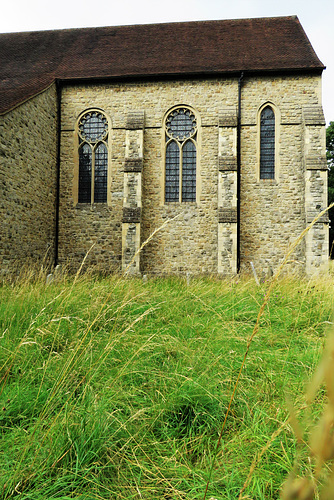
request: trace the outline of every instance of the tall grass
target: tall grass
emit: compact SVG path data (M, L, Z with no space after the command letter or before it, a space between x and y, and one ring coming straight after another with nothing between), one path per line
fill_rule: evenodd
M43 280L21 280L15 284L5 284L1 289L0 318L0 421L1 427L0 498L42 499L202 499L215 452L217 441L247 344L269 284L265 282L257 288L252 280L218 281L214 279L191 280L189 284L181 279L130 280L83 275L75 278L61 277L47 286ZM330 277L319 282L281 280L268 301L243 369L212 472L207 496L217 499L254 498L265 499L278 497L281 484L293 467L297 443L289 417L287 395L299 419L306 413L305 385L310 379L321 354L333 307L332 281ZM313 418L320 413L326 395L318 393ZM301 466L309 470L307 462Z

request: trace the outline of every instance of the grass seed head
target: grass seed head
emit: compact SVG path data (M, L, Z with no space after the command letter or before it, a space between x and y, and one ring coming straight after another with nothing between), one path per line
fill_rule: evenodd
M289 478L284 485L281 494L281 500L312 500L315 495L314 483L309 479L304 477L302 478Z
M334 436L333 432L334 424L334 415L332 409L330 405L328 405L319 421L318 425L314 430L311 436L310 442L311 448L313 453L321 463L334 458Z

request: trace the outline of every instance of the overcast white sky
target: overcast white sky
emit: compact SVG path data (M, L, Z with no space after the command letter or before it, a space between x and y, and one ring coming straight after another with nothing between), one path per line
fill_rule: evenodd
M89 27L181 21L224 19L277 16L297 15L320 59L327 67L323 75L323 104L327 123L334 120L334 1L330 0L163 0L11 0L7 0L1 5L0 32L10 32L43 30L82 27Z

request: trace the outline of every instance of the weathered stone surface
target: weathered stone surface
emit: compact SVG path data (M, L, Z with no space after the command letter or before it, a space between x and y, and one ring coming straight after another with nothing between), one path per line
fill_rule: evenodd
M325 154L325 128L321 125L324 120L322 109L318 106L309 106L303 108L304 123L304 133L305 171L305 202L306 224L310 224L317 215L327 207L327 168ZM305 239L306 251L306 271L308 275L316 274L323 270L328 261L328 247L329 243L328 230L328 224L329 222L328 213L325 213L308 232Z
M322 170L326 171L328 170L326 156L323 156L320 155L316 156L309 156L305 157L305 168L308 170Z
M128 114L126 135L125 152L125 165L131 165L131 168L124 168L124 191L122 229L122 271L128 274L139 274L141 258L140 252L141 236L142 186L143 149L144 145L144 112L142 111L137 112L133 111Z
M237 122L237 112L236 108L225 108L224 114L220 109L219 116L219 136L218 147L219 149L218 164L218 255L217 270L219 274L227 275L233 275L237 273L237 264L238 242L237 243L238 229L237 207L238 189L237 160L237 132L236 128Z
M303 118L306 126L325 125L326 123L323 111L322 106L316 105L312 105L314 106L304 106L303 109Z
M220 109L218 114L219 120L219 127L236 127L237 125L237 107L235 106L227 106L225 107Z
M142 172L143 164L143 158L127 158L129 159L125 159L124 166L124 172Z
M59 243L60 262L78 267L87 253L87 263L107 272L119 271L131 263L131 269L149 274L232 274L236 272L237 234L236 212L238 187L236 170L238 78L226 78L110 83L65 86L62 91L61 116ZM240 258L242 271L249 272L252 261L259 275L269 267L274 270L282 260L291 241L297 238L308 222L311 213L317 213L326 206L327 180L324 159L325 132L321 106L321 77L317 75L300 75L244 77L241 95ZM0 118L1 200L1 259L3 269L9 268L14 260L24 263L26 253L36 260L41 259L47 248L54 252L55 203L56 197L56 93L54 87ZM164 203L165 115L176 105L190 106L196 115L198 128L196 140L197 148L196 203ZM104 110L110 126L108 137L108 200L106 204L77 204L78 176L78 142L76 130L77 120L81 113L91 108ZM259 112L266 103L273 107L276 116L275 179L259 179ZM293 255L291 266L296 272L321 268L327 257L327 225L321 221L312 229ZM137 256L139 248L157 228L156 234ZM130 213L142 215L135 220L123 216Z
M237 223L237 212L236 208L229 209L223 208L219 208L218 215L218 222L221 223Z
M121 199L115 194L124 191L121 174L124 167L124 158L131 157L135 163L140 157L138 150L138 130L133 130L133 137L126 139L127 117L124 106L129 102L133 108L145 110L145 124L143 145L141 243L167 220L172 220L162 228L142 251L140 267L144 273L217 273L218 266L225 274L231 263L223 264L224 244L219 251L218 208L235 208L237 190L235 165L237 136L236 129L238 79L216 79L208 80L154 82L72 87L63 91L63 131L74 129L76 117L93 102L107 113L112 124L111 137L112 149L109 215L105 223L114 226L123 218ZM320 106L321 77L316 76L244 78L242 90L241 111L241 220L240 235L241 269L249 272L251 260L258 271L270 265L274 270L282 259L289 245L306 226L305 202L304 155L315 154L307 145L316 142L316 155L324 155L321 135L324 126L316 127L309 137L305 138L305 125L301 122L304 107ZM178 104L187 104L195 110L199 126L198 138L197 203L164 203L164 139L163 120L168 110ZM275 180L259 180L258 121L259 109L266 103L273 103L278 117L276 133L278 142ZM295 268L302 271L305 266L305 247L303 242L295 253ZM64 143L63 152L67 151L68 160L62 163L63 172L74 170L71 144ZM112 235L113 247L121 249L121 233L113 230L105 230ZM64 216L64 223L70 228L74 221L69 210ZM236 227L232 237L221 234L221 238L236 242ZM233 170L224 170L224 164Z
M144 127L144 111L130 111L132 112L128 112L127 117L126 125L126 129L130 130L134 130L143 129Z
M321 212L318 212L314 210L315 211L309 211L306 215L306 220L307 224L311 223L317 216L316 224L325 223L329 223L329 218L328 213L323 214L321 217L318 217L318 214Z
M139 223L141 219L141 209L140 207L132 208L127 207L123 207L123 215L122 222L125 223Z
M38 266L51 264L54 260L57 170L57 107L55 85L44 92L4 115L0 117L0 274L5 274L29 265Z
M291 242L295 240L306 226L305 201L305 176L304 157L318 150L320 155L324 155L324 145L322 137L324 126L312 127L317 130L306 133L304 124L300 118L304 106L321 106L321 78L316 76L312 77L302 76L297 78L287 77L269 78L245 80L242 91L241 174L241 229L241 269L250 271L249 263L252 261L259 275L270 266L274 271L282 260ZM276 115L284 112L284 119L276 127L276 147L275 180L259 179L259 153L258 146L259 130L258 109L266 101L275 106ZM299 273L305 272L306 266L305 241L303 240L292 256L289 270ZM329 252L323 248L325 259ZM288 117L288 108L291 113Z
M236 171L237 169L237 159L236 157L231 155L229 156L225 155L227 156L219 156L219 171L223 172L224 171Z
M236 273L237 265L237 255L236 251L237 243L237 225L233 223L218 224L218 237L221 244L219 248L218 255L218 270L219 274L226 276L230 276Z

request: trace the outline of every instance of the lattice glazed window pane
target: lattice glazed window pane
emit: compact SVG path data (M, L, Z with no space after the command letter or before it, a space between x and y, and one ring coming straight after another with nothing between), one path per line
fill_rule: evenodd
M88 142L96 143L97 141L105 139L108 129L108 125L106 117L101 113L95 111L86 113L81 119L79 123L79 133L83 140L90 141Z
M91 148L88 144L84 143L79 149L79 190L78 203L91 203L91 183L92 161L92 152Z
M183 145L182 151L182 201L192 202L196 201L196 147L194 143L190 140Z
M179 173L180 151L179 146L176 141L171 141L166 148L165 183L165 202L179 201Z
M105 203L107 200L107 182L108 160L108 152L106 146L102 143L98 145L95 151L95 164L94 187L94 203Z
M275 179L275 116L273 111L271 107L267 106L261 113L260 133L260 179Z

